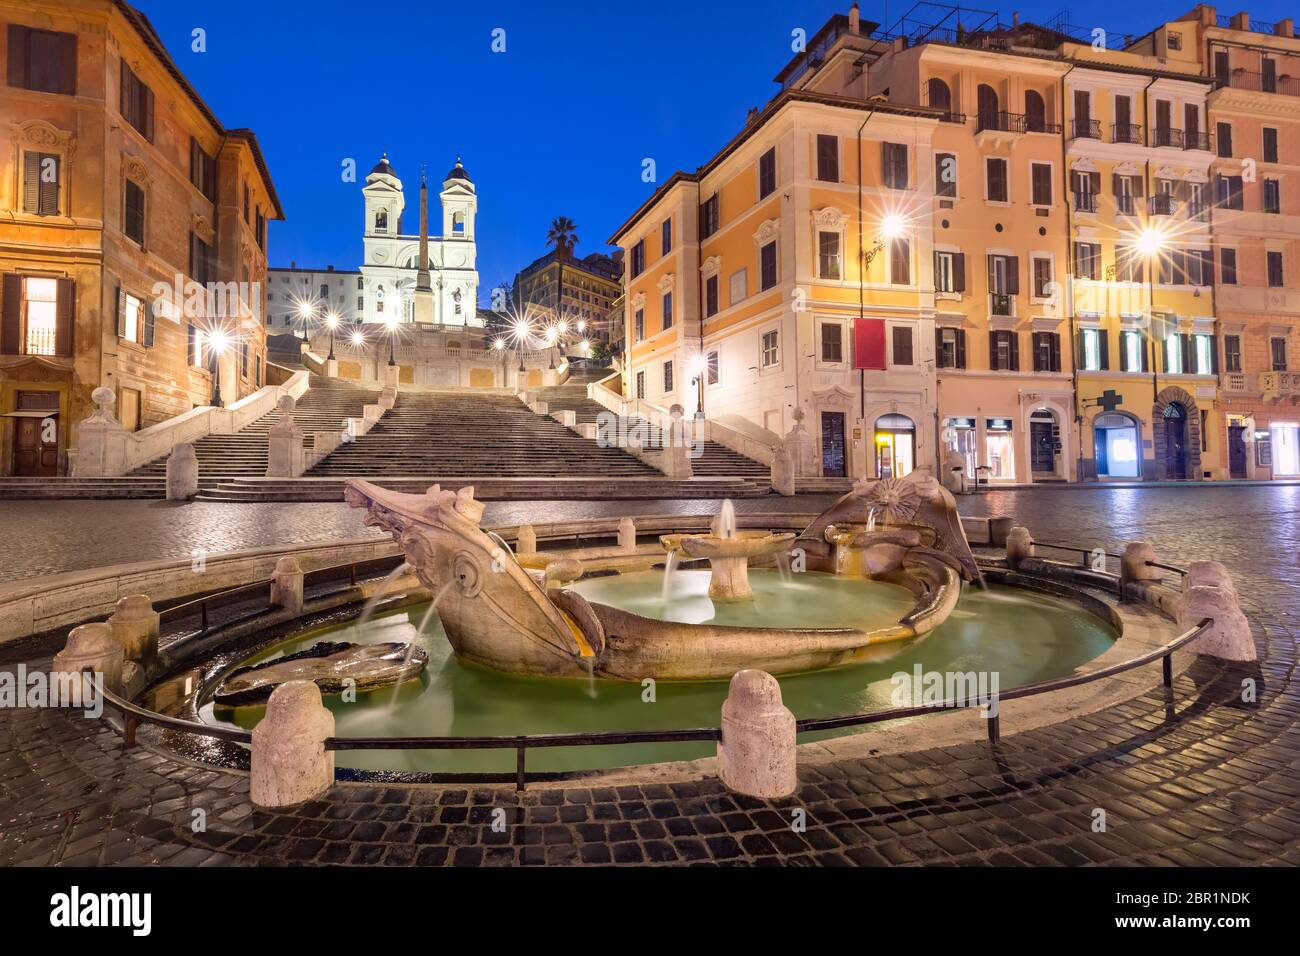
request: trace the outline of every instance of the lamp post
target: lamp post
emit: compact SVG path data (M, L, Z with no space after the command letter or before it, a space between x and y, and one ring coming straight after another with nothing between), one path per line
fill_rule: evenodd
M388 364L391 367L396 365L394 347L398 317L394 315L391 315L386 318L385 323L388 329L390 349L390 354Z
M697 386L697 414L704 415L704 386L708 363L707 356L701 353L692 358L689 367L690 374L693 376L692 383Z
M558 336L555 327L551 327L546 332L545 338L548 347L549 361L549 369L553 370L556 368L555 359L555 344Z
M335 360L335 333L339 323L339 317L335 312L331 311L325 318L325 322L330 334L330 344L328 360Z
M1159 264L1161 254L1167 247L1166 237L1163 231L1147 224L1138 236L1137 245L1146 261L1149 302L1148 342L1152 375L1153 401L1158 400L1159 391L1158 380L1159 370L1155 334L1154 289L1155 270Z
M208 334L209 347L212 355L212 367L211 372L213 389L210 403L212 407L221 408L223 404L220 392L220 373L221 357L224 353L228 345L227 334L220 330L214 330Z

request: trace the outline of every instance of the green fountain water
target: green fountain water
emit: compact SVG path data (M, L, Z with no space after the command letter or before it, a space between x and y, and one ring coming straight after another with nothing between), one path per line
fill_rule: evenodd
M422 635L415 632L429 609L424 605L373 617L360 634L352 623L309 630L256 656L255 662L302 649L320 640L414 641L430 655L427 671L418 682L361 696L354 704L327 696L340 736L472 736L683 728L717 726L726 682L660 682L652 686L626 682L528 678L490 670L455 659L434 613ZM1001 690L1064 675L1106 650L1117 637L1111 628L1070 601L994 585L987 590L968 588L948 621L923 640L902 646L884 660L780 678L785 704L800 718L889 709L894 686L891 676L920 664L927 671L998 671ZM864 626L895 620L912 605L911 595L899 587L820 574L798 574L786 585L775 571L751 571L755 601L711 603L707 597L707 572L677 571L668 604L663 603L661 572L587 579L573 586L584 596L647 616L698 623L784 627ZM672 743L603 747L547 748L528 753L530 771L596 769L712 755L712 744ZM362 769L449 772L511 772L514 768L514 751L344 751L337 754L338 765ZM253 727L263 716L263 708L216 709L208 702L202 708L204 719Z

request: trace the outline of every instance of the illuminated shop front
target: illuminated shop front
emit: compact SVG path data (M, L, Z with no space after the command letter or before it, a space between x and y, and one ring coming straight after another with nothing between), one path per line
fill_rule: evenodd
M1015 480L1014 434L1013 420L1009 418L990 418L985 420L985 463L988 469L987 475L990 480Z
M1272 474L1274 478L1300 476L1300 423L1292 422L1276 422L1271 424L1268 434L1272 460Z
M915 424L911 418L898 414L887 414L877 419L875 429L876 474L881 478L898 478L908 475L915 466L915 447L916 433Z
M1121 478L1140 478L1141 468L1139 433L1135 421L1125 414L1110 412L1098 416L1094 422L1094 452L1098 477Z
M944 420L944 440L946 449L958 451L965 462L965 477L972 480L975 476L975 470L978 464L978 443L975 417L950 417Z

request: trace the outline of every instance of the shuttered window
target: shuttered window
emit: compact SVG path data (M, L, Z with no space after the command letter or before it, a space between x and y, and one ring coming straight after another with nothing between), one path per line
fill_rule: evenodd
M908 153L907 146L903 144L885 142L882 146L882 162L883 182L886 187L897 189L907 189L909 184L908 165Z
M190 233L190 275L195 281L205 285L214 280L216 262L214 249L195 234Z
M120 112L124 119L147 139L152 142L154 135L154 99L152 90L140 80L124 61L121 64L120 75L121 79Z
M759 162L759 199L765 198L776 190L776 151L774 146L761 156Z
M143 189L133 181L127 180L125 185L124 206L124 229L126 236L143 247L144 241L145 207L145 194Z
M1008 165L1005 159L991 157L986 159L987 182L987 194L986 198L990 201L1005 202L1009 201L1007 169Z
M1034 370L1045 372L1060 372L1060 337L1058 333L1046 332L1033 332L1034 362Z
M75 284L71 278L28 277L16 274L5 274L0 282L0 355L40 355L64 357L72 357L75 313Z
M839 146L838 137L832 135L818 134L816 141L816 157L817 179L821 181L832 182L839 182Z
M191 138L191 147L190 177L192 184L202 192L204 196L212 202L216 202L216 159L204 151L196 139Z
M60 155L28 151L23 153L23 210L28 213L44 216L60 215L59 199L63 160Z
M8 49L7 82L12 87L42 92L70 95L76 94L77 38L75 34L47 31L11 24L8 28Z

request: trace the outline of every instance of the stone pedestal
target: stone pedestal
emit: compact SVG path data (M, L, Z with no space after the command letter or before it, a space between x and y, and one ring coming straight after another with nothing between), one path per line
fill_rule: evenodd
M1033 540L1028 528L1020 527L1012 527L1008 534L1006 542L1006 553L1008 566L1016 569L1024 558L1032 558L1036 555Z
M691 461L691 448L683 420L684 410L680 404L674 404L670 410L671 422L664 437L664 446L662 456L662 470L666 477L676 480L684 480L693 477L693 469Z
M710 557L711 576L708 594L711 599L722 600L730 600L750 598L753 594L748 578L748 558L744 555L735 557Z
M792 413L795 423L784 439L785 445L789 449L795 468L796 475L800 477L816 477L820 476L816 453L816 442L802 424L805 414L802 408L796 407Z
M771 482L773 490L781 496L793 496L796 490L795 485L795 468L794 459L789 448L783 443L776 451L771 467Z
M256 806L272 808L294 806L321 795L334 783L334 753L324 749L324 741L335 734L335 718L323 704L319 688L310 681L290 681L276 688L269 698L265 715L252 732L251 777L251 799Z
M338 359L326 359L324 362L324 372L326 377L331 378L338 378Z
M168 458L166 466L166 500L187 500L197 494L199 487L199 468L194 445L187 442L177 444Z
M1236 594L1232 589L1203 585L1196 585L1185 590L1178 609L1177 622L1179 627L1186 630L1196 626L1204 619L1210 618L1213 622L1204 634L1190 645L1196 652L1229 661L1256 661L1257 652L1248 621L1240 608Z
M54 656L52 668L55 673L79 673L88 668L103 675L104 686L111 691L121 692L124 663L123 646L114 638L112 629L108 623L97 622L80 626L71 630L64 648Z
M396 365L384 365L382 368L382 382L384 388L391 388L395 390L398 388L400 381L400 366Z
M115 639L123 649L125 659L149 663L156 659L158 638L160 627L160 615L154 610L148 595L135 595L121 598L117 603L114 614L107 620Z
M124 475L127 470L127 444L130 435L116 419L113 414L116 397L114 390L106 387L98 387L92 393L92 398L98 409L89 417L74 425L75 441L78 451L75 461L74 477L114 477Z
M277 562L271 584L270 605L283 607L298 615L302 612L304 599L304 574L296 558L292 557L282 557Z
M385 411L391 410L394 406L396 402L397 392L396 388L385 387L381 391L378 403L379 407Z
M296 405L295 399L285 394L279 401L281 419L268 430L268 460L267 477L294 478L301 476L305 469L305 459L303 445L303 432L296 424L293 415Z
M531 555L537 553L537 542L535 530L530 524L525 524L518 527L516 541L516 555Z
M750 669L737 672L731 679L728 696L722 707L721 736L717 752L720 779L730 790L760 799L778 799L792 795L797 787L796 768L796 723L793 713L783 706L780 687L775 678L763 671Z
M1158 561L1157 557L1151 545L1145 542L1132 542L1127 544L1121 558L1120 578L1123 583L1142 581L1160 581L1163 577L1163 572L1147 565L1147 561Z
M634 552L637 546L637 532L633 520L629 517L625 517L620 520L618 528L618 545L621 551Z

